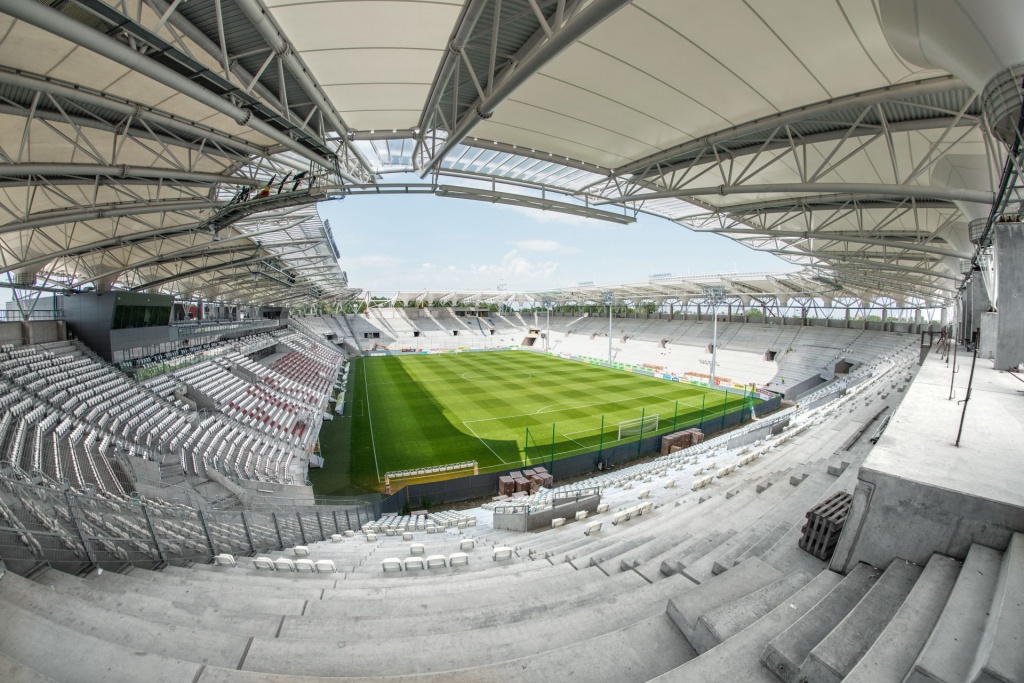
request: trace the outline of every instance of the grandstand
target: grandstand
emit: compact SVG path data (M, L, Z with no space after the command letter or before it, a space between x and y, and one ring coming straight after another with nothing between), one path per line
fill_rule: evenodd
M844 0L840 3L686 3L675 0L321 0L4 0L0 9L0 284L11 300L0 313L0 682L247 683L505 681L852 683L1024 683L1024 387L1024 41L1024 5L1015 0ZM466 199L608 223L602 242L660 270L702 258L619 229L645 214L777 256L788 268L775 272L687 275L521 288L364 291L351 284L320 201L398 194ZM563 427L600 417L599 428Z

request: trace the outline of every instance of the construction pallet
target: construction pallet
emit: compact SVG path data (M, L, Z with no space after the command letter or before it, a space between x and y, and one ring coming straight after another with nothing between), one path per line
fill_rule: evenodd
M852 505L852 495L845 492L837 492L825 500L819 503L805 514L807 520L801 530L803 535L799 542L799 547L819 559L827 561L830 559L849 513Z

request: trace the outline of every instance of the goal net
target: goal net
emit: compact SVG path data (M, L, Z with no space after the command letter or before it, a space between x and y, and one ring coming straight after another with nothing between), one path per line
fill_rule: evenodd
M630 420L623 421L619 423L618 434L618 440L638 435L652 433L658 429L659 421L659 416L656 414Z

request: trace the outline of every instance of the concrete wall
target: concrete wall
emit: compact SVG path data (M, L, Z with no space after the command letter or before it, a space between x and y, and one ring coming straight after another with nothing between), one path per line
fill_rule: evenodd
M565 499L564 503L544 511L527 515L527 530L531 531L543 528L550 528L552 520L556 518L565 518L569 522L574 521L576 513L584 510L591 514L595 514L600 501L600 495L594 495L579 499Z
M576 513L584 510L591 514L595 514L600 501L600 495L592 495L578 499L565 499L561 504L546 510L534 513L508 514L495 513L493 523L495 529L518 531L522 532L550 528L551 521L556 518L565 518L567 523L574 521ZM513 500L509 505L515 505Z
M963 303L962 319L965 324L966 332L965 336L968 341L973 340L976 333L980 328L981 315L989 311L992 305L981 277L975 276L966 288Z
M62 306L65 320L71 333L81 340L100 356L108 361L112 359L111 337L110 332L113 319L113 312L116 296L111 293L77 293L62 298Z
M995 237L994 241L998 280L998 299L997 303L999 312L997 338L994 363L997 370L1005 370L1024 363L1024 223L996 223L994 227Z
M845 573L862 561L877 567L885 567L896 557L924 566L933 552L938 552L963 560L971 544L976 543L997 549L1006 549L1013 532L1024 531L1024 508L966 495L960 491L953 491L881 473L862 466L854 493L853 506L831 562L831 570Z
M25 336L28 344L38 344L62 341L66 339L66 323L61 320L47 320L43 321L27 321L22 323Z
M784 396L788 400L796 400L801 396L817 389L827 382L819 375L814 375L802 381L785 386Z
M25 343L21 322L0 322L0 344L8 344L21 345Z
M979 357L990 360L994 360L996 351L998 335L998 313L983 313L980 317L980 326Z

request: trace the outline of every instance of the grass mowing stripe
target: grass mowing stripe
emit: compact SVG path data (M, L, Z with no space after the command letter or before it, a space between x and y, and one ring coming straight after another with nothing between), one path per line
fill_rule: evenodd
M368 369L364 364L364 370L363 374L365 394L365 409L369 427L369 431L374 460L376 475L379 482L381 480L379 462L377 455L376 446L373 432L372 409L372 405L370 400L370 396L368 380Z
M377 357L358 359L364 377L360 393L365 393L365 416L358 408L359 396L353 396L350 474L353 484L376 489L380 472L448 464L475 459L483 471L507 467L510 463L548 462L553 448L555 459L617 443L619 422L659 414L659 434L672 428L675 413L679 429L720 415L725 405L724 392L532 353L502 352ZM730 412L740 408L741 401L733 395L727 404ZM530 435L529 449L524 448L527 429ZM603 438L600 429L602 413L605 419ZM552 444L552 424L556 435Z

